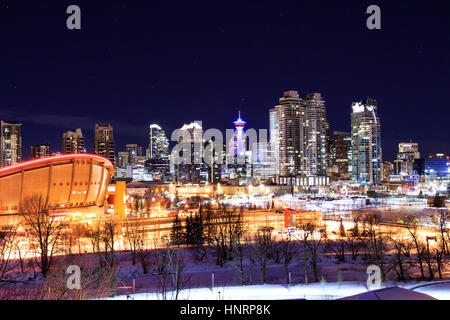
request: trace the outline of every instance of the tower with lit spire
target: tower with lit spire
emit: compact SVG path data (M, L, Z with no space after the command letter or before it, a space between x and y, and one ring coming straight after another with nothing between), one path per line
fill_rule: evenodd
M235 127L235 136L233 140L234 147L233 145L233 147L234 155L239 156L243 156L245 152L245 141L244 130L246 122L241 118L241 113L242 112L238 111L238 117L233 123Z
M239 178L240 179L247 179L251 173L251 168L248 167L251 166L250 156L251 152L247 150L246 146L246 142L247 136L245 132L245 128L246 122L242 118L241 113L242 112L238 111L238 118L233 122L235 129L232 138L228 141L227 154L227 171L231 179Z

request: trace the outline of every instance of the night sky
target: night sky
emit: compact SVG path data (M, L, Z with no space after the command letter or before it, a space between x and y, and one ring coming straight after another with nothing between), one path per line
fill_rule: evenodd
M351 103L369 96L378 100L381 121L383 156L385 160L393 161L399 141L417 141L423 155L434 152L450 152L449 108L450 68L450 1L244 1L78 1L12 1L0 1L0 119L23 123L23 140L24 158L29 157L29 145L39 143L52 143L52 151L60 151L62 132L82 127L88 151L92 152L95 122L113 124L118 151L122 151L128 142L148 146L148 124L158 123L169 133L188 121L202 120L205 128L230 129L239 109L249 128L269 128L269 109L275 105L284 90L295 89L304 97L311 92L321 92L327 102L327 113L332 130L350 131ZM66 29L66 7L74 3L81 7L82 29L75 31ZM373 31L366 29L366 7L374 3L381 7L382 29Z

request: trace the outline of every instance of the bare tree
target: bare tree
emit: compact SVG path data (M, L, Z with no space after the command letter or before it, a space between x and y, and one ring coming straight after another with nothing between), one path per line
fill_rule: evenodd
M57 249L59 241L61 237L61 225L57 222L53 216L49 214L48 207L48 199L44 199L41 195L35 195L23 200L19 209L20 216L24 219L31 230L30 235L31 239L37 243L37 249L40 259L37 263L40 268L42 274L45 278L51 267L54 254Z
M98 255L99 263L101 269L106 267L113 268L115 264L115 248L114 244L116 235L115 230L117 225L115 219L110 219L104 222L96 224L88 234L91 244L93 253Z
M386 243L388 239L384 233L380 231L380 219L378 215L374 214L368 214L364 216L364 224L365 228L363 234L364 232L364 246L366 257L369 262L379 266L381 270L381 275L384 282L386 273L385 265L386 265L385 257L385 253L387 249Z
M14 268L15 264L13 258L14 252L17 246L17 239L16 237L17 227L14 223L6 227L0 234L0 284L4 282L8 277L10 273ZM23 273L23 264L21 264L22 270Z
M248 268L249 284L252 285L253 283L253 265L256 263L254 255L254 248L252 238L248 233L245 236L245 244L248 261Z
M129 246L129 250L131 255L132 265L135 265L136 263L137 252L139 243L140 242L142 237L138 229L137 228L137 223L127 220L125 223L125 236L128 242Z
M113 268L115 264L115 235L116 223L113 218L109 220L107 220L104 224L104 231L101 238L104 244L105 260L108 263L109 267Z
M310 262L313 268L313 273L315 281L318 282L320 281L319 277L318 262L319 253L322 245L322 240L324 236L324 232L322 232L316 224L312 223L306 223L301 226L303 233L302 239L304 246L304 250L308 252ZM306 261L305 264L305 277L307 272L306 267ZM306 253L305 256L306 259Z
M245 243L243 238L245 237L245 233L243 232L237 235L235 248L235 252L234 256L238 258L236 259L238 260L236 264L232 261L229 262L230 265L235 268L238 274L239 280L240 278L241 285L245 285L244 263L244 257Z
M416 250L416 254L419 264L421 275L421 279L425 279L424 269L423 264L423 260L425 251L425 247L421 241L419 240L417 232L417 225L416 221L412 219L408 219L406 222L406 227L408 231L413 243Z
M67 285L68 276L66 273L66 266L73 263L70 260L64 259L50 272L49 272L43 283L26 292L26 296L22 297L25 299L42 300L85 300L90 299L103 298L111 295L111 284L117 281L115 274L115 270L110 268L106 269L101 269L93 267L89 261L85 262L86 267L80 269L81 273L80 282L80 288L76 289L70 289Z
M262 280L265 285L266 281L267 265L271 257L272 253L273 240L272 237L272 228L268 227L265 227L258 230L256 234L256 244L257 250L256 250L260 266L262 279Z
M166 300L170 299L174 300L178 300L181 291L186 288L189 278L186 274L185 269L185 261L182 253L182 249L173 249L167 244L165 250L159 250L157 254L159 255L160 265L159 272L157 278L157 293L162 300Z
M83 225L80 223L74 223L71 228L72 231L75 237L79 255L83 254L82 249L81 239L86 236L86 231L84 225Z
M296 243L292 238L290 234L287 238L283 238L279 243L281 248L283 265L284 265L284 269L286 278L286 282L289 284L290 283L289 270L289 265L292 261L297 253L297 248Z
M444 269L443 259L444 255L443 249L439 250L440 249L435 249L435 257L437 265L439 277L441 279L443 279L443 277L442 273Z
M393 246L395 257L394 265L395 271L399 280L404 281L408 279L408 266L406 265L404 260L409 257L409 253L413 244L409 239L400 238L392 234L390 238Z
M350 234L346 232L344 225L341 217L340 221L339 230L339 234L337 235L337 239L332 240L328 239L326 240L326 244L325 248L329 251L334 253L337 259L338 263L346 261L345 260L345 251L347 244L345 240L345 238Z
M438 221L438 225L440 233L441 247L442 254L445 256L449 253L448 244L449 232L449 228L447 227L448 219L448 211L446 210L438 210L439 212Z
M362 246L361 241L360 239L353 236L354 235L349 235L347 239L347 245L350 249L352 258L352 260L356 260L359 254L360 250Z
M430 250L429 240L433 240L436 241L436 237L431 237L427 236L426 239L426 251L424 255L424 259L428 267L429 276L429 280L434 280L434 272L432 267L433 261L432 253Z
M150 250L147 250L147 238L145 235L145 231L143 226L141 226L138 235L139 233L139 239L137 242L137 255L140 261L143 272L143 274L147 274L148 272L148 264L147 259L150 253Z
M327 250L334 253L338 262L344 262L345 260L345 251L347 244L345 240L341 238L339 238L335 240L327 240L326 243L326 250Z
M243 209L227 208L223 206L219 206L219 208L215 210L209 206L205 208L205 225L206 231L205 231L207 240L215 246L216 250L217 265L223 267L224 263L225 262L233 259L234 246L241 235L243 231Z

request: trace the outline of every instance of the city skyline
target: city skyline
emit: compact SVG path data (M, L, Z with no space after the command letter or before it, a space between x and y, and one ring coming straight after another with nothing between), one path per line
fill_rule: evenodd
M74 153L83 152L93 154L97 154L96 147L96 136L97 128L104 126L109 128L108 130L114 130L114 126L110 124L96 122L93 131L87 130L90 134L87 140L82 132L81 128L66 130L61 128L63 140L63 145L67 135L74 135L81 134L81 145L74 147L85 151L78 151ZM148 146L152 138L148 136L154 129L155 126L164 133L166 131L164 127L160 127L157 123L152 123L147 128L147 141L141 144L128 142L122 146L116 147L114 145L115 138L112 141L113 145L110 157L106 157L111 160L113 154L117 157L120 152L124 152L127 148L128 145L135 145L138 147L143 149L142 152L143 156L147 153L149 149L145 147ZM33 152L30 148L41 145L47 145L51 154L66 153L70 153L63 148L59 148L50 143L44 143L47 141L51 140L51 137L44 137L41 142L31 145L20 143L22 160L29 160L33 158ZM398 157L397 153L399 144L412 143L418 139L400 139L395 142L392 158L383 157L382 161L388 161L394 163ZM349 120L349 126L340 130L329 130L329 134L325 137L332 141L334 132L351 133L352 129L352 124ZM309 100L307 99L314 99L314 96L319 99L323 98L320 93L308 93L305 99L299 98L301 102L307 105ZM15 121L10 121L10 119L0 119L5 123L9 123L20 127L21 137L22 141L24 137L23 133L23 123L19 123ZM271 112L275 110L275 108L270 108L266 111L270 114L267 118L269 125L265 128L254 128L250 127L250 129L264 129L268 130L270 136L271 126ZM422 152L425 157L429 154L442 153L447 153L447 150L433 150L430 152L423 152L426 147L421 145ZM170 139L171 133L167 135L169 146L169 154L177 142ZM324 118L328 126L333 123L333 119ZM355 101L362 101L369 100L372 98L368 98L359 100L355 99ZM184 125L191 121L187 119L181 124ZM284 92L294 92L298 94L297 90L289 90ZM352 107L356 104L362 103L360 102L352 102ZM222 132L232 128L232 122L231 125ZM142 140L142 138L136 139L133 141ZM214 128L205 128L209 130ZM300 146L297 150L301 150ZM383 143L383 138L380 139ZM304 143L308 142L306 139ZM270 137L267 138L271 141Z
M172 307L160 309L165 318L279 317L281 311L297 316L302 300L450 300L450 154L448 93L450 86L450 1L306 1L290 0L204 1L162 1L96 0L28 1L0 0L0 295L2 300L180 300Z
M447 4L438 2L434 7L424 7L418 2L410 2L406 8L401 4L383 4L382 30L368 31L365 25L367 0L353 6L286 3L241 4L239 14L221 7L218 14L212 6L180 5L167 11L164 5L118 3L111 5L101 1L97 4L80 2L83 15L82 30L71 32L64 26L66 4L30 4L25 11L21 4L4 2L0 6L1 30L16 30L4 35L6 51L1 54L7 63L0 78L0 92L3 99L0 118L24 123L23 146L47 143L57 147L62 132L79 126L87 137L93 137L95 123L110 123L117 132L116 144L118 150L130 142L146 147L148 124L157 123L169 133L191 119L201 119L205 127L228 128L238 109L247 115L248 126L254 128L269 128L266 110L274 105L280 92L297 89L303 97L308 92L321 92L327 103L327 116L330 120L330 131L347 131L352 102L369 96L376 98L382 107L380 113L384 128L383 143L384 158L392 160L396 157L396 144L401 141L417 141L425 154L450 150L445 125L449 62L449 44L442 40L448 27ZM86 148L93 151L93 139L86 138ZM169 16L171 25L160 18L162 12ZM219 117L211 110L229 110ZM143 39L136 35L145 30L149 36ZM60 47L55 49L54 43L61 43ZM286 50L288 42L292 50Z

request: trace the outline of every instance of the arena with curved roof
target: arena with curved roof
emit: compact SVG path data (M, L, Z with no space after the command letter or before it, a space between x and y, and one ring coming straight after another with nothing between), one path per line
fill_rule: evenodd
M37 159L5 167L0 169L0 210L1 222L7 221L10 216L17 215L22 202L26 199L37 195L47 199L49 211L54 212L101 212L103 208L107 194L107 188L114 169L112 164L108 159L95 155L81 153L79 154L68 154Z

